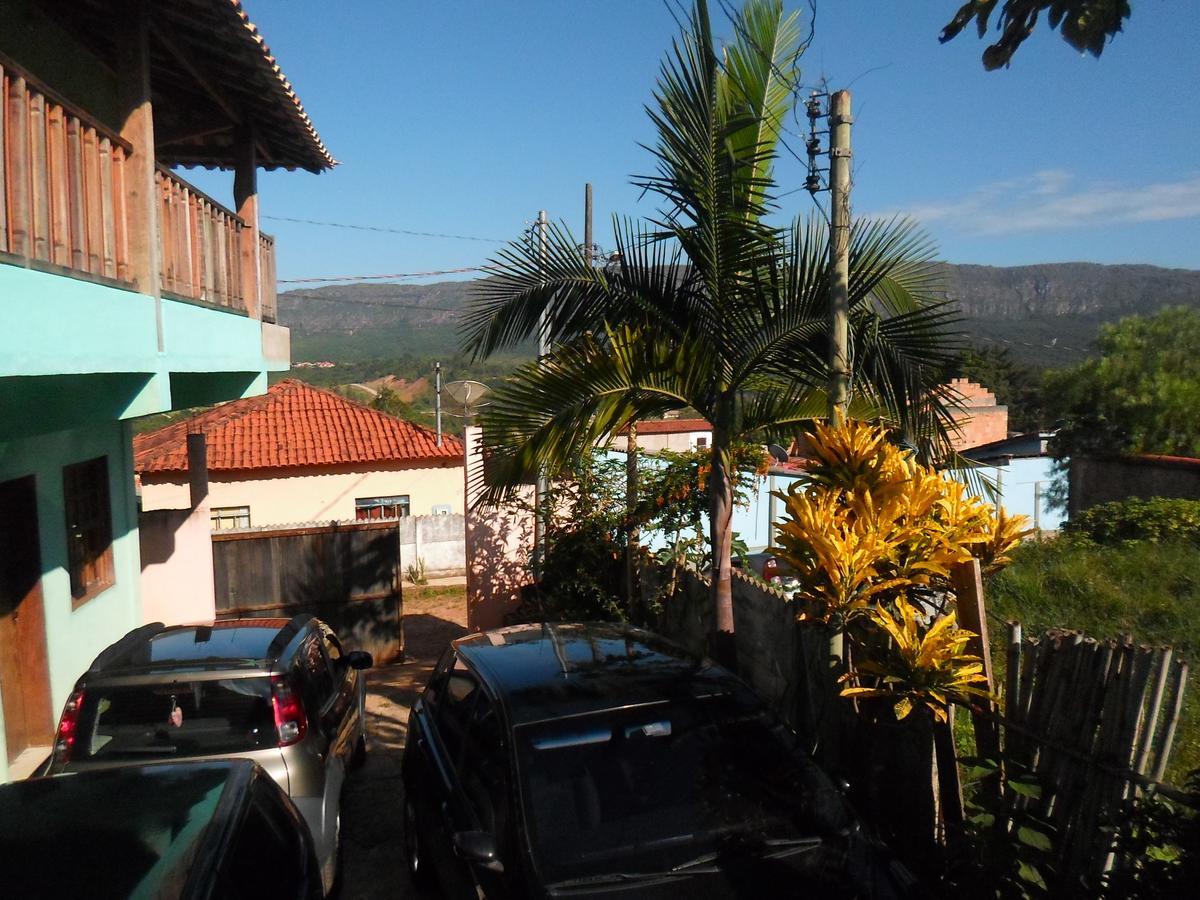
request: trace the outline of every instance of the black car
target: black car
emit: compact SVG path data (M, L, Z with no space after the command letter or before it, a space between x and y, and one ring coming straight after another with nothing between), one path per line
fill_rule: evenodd
M411 715L404 759L406 847L411 874L418 883L438 882L446 896L535 897L618 895L648 897L898 897L907 895L907 873L866 836L838 790L802 750L795 738L733 674L650 633L619 624L519 626L465 637L448 648Z
M323 896L321 873L309 832L292 802L261 767L248 759L194 763L164 763L44 777L0 786L0 857L6 898L87 898L91 900L255 900L317 900Z

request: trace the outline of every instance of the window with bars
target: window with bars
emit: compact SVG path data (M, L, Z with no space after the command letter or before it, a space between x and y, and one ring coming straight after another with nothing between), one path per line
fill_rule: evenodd
M82 604L115 583L112 548L112 517L106 456L64 467L64 510L66 522L68 559L71 592L75 606Z
M221 530L250 527L251 523L249 506L237 506L235 507L215 507L210 510L212 530Z
M410 498L408 494L388 497L361 498L355 499L355 520L362 520L403 517L410 515Z

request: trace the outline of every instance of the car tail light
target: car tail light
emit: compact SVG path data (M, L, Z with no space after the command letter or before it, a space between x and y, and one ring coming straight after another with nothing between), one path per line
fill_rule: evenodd
M284 676L273 676L272 681L274 718L280 747L292 745L303 739L307 731L307 720L302 701Z
M763 579L769 582L775 577L779 575L779 568L777 560L773 557L769 557L764 561L763 568Z
M60 762L68 761L71 757L76 740L79 715L83 703L84 695L83 690L77 690L70 695L64 707L57 730L54 752L55 761Z

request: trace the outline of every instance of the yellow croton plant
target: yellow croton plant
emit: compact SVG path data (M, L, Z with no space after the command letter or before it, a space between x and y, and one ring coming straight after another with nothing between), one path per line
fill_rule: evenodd
M775 554L797 570L803 619L820 622L845 632L852 642L852 667L845 677L844 696L891 698L897 719L905 718L918 705L928 707L937 719L945 720L947 703L986 693L980 660L965 651L971 632L957 627L954 613L929 613L919 599L950 592L950 568L975 556L989 573L1010 562L1007 554L1028 533L1025 516L1011 516L968 492L965 486L916 461L911 454L891 443L886 427L851 420L838 426L817 423L808 437L813 464L789 492L776 494L786 505L785 519L777 528Z

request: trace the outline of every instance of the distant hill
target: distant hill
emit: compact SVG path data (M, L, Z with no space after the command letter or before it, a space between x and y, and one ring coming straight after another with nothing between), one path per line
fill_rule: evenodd
M976 340L1007 345L1016 361L1040 367L1070 365L1083 356L1060 348L1087 348L1101 324L1129 315L1149 313L1169 305L1200 306L1200 271L1161 268L1152 266L1062 263L1031 266L1001 267L944 264L947 297L959 301L967 332ZM459 311L468 299L472 281L417 285L352 285L282 293L279 299L280 321L292 329L292 358L297 361L355 362L408 355L425 358L455 356L460 345L456 330ZM532 345L523 354L532 355Z

